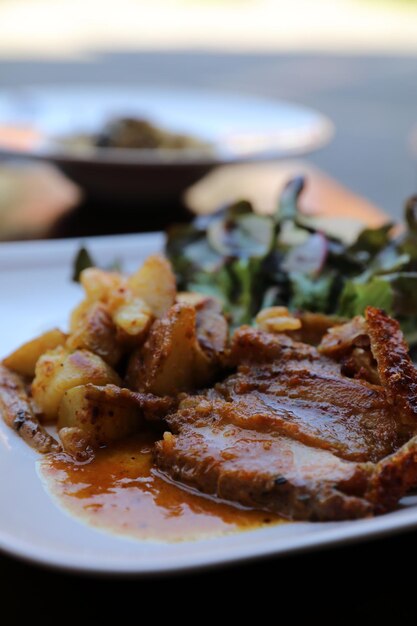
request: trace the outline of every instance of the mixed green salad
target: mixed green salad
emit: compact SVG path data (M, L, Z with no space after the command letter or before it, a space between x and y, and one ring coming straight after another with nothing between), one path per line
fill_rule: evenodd
M248 201L239 201L208 217L198 217L190 224L172 226L168 232L166 251L176 273L180 289L203 292L215 296L221 300L234 325L249 323L263 306L285 305L292 311L320 312L347 318L363 313L367 304L382 308L399 320L410 344L417 344L417 196L410 198L405 207L405 227L400 235L393 236L393 224L389 223L374 229L364 229L353 244L345 244L342 240L316 228L312 220L300 212L298 202L306 181L300 177L290 181L282 192L275 215L268 216L256 214Z

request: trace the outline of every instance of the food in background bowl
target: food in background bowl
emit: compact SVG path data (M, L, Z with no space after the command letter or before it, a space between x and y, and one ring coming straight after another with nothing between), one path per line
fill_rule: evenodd
M171 150L202 149L206 151L210 149L210 144L198 138L186 134L173 132L160 127L143 118L125 117L117 117L107 122L99 132L88 134L73 134L60 139L67 146L71 148L89 148L93 147L102 148L137 149L167 149Z

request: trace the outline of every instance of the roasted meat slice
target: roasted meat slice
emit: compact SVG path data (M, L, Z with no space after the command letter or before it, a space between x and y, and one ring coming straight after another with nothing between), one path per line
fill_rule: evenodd
M405 491L417 482L417 442L412 437L417 431L415 418L417 377L398 327L382 311L368 308L366 322L355 322L360 328L361 344L368 345L376 362L378 378L382 385L343 375L340 362L321 354L317 349L282 335L274 335L251 328L241 328L235 333L228 359L228 366L237 366L237 371L213 389L183 399L177 412L166 418L171 430L157 446L156 457L159 467L173 477L210 494L279 513L292 518L318 520L347 519L375 514L393 508Z
M275 432L284 434L312 446L332 451L342 458L359 461L377 461L397 448L400 441L396 422L388 405L382 388L344 377L339 372L318 368L319 362L315 362L315 367L298 369L290 362L281 367L276 363L251 369L242 367L238 374L228 378L226 382L218 387L223 396L220 413L232 423L258 432Z
M157 444L156 457L159 467L175 479L190 485L205 493L253 507L271 511L292 519L316 521L354 519L384 512L392 508L403 494L417 479L417 441L413 439L402 449L377 464L345 461L331 453L282 435L247 430L223 420L213 408L205 407L207 413L193 411L189 413L179 412L170 422L177 435L166 433L163 440Z
M231 422L249 429L281 433L313 446L330 450L345 459L361 461L376 461L395 450L401 442L396 419L387 400L383 386L370 384L365 380L354 380L342 374L339 363L320 354L314 347L294 341L286 336L273 335L251 328L241 328L236 332L232 346L230 360L235 363L241 361L236 373L215 387L219 400L223 400L222 413ZM258 363L260 358L267 362Z

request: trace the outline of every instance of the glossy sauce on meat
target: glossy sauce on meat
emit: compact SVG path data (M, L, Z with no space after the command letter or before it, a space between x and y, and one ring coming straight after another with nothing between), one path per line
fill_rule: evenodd
M66 510L93 527L134 538L167 541L181 541L221 535L280 522L280 518L272 514L246 509L202 496L166 480L153 465L152 450L155 438L148 433L99 451L90 463L77 463L64 453L49 455L40 462L41 474L49 490Z

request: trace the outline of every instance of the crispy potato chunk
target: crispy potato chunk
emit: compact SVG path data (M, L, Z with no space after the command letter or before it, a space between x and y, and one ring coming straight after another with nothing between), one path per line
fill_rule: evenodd
M86 299L73 312L71 316L71 332L76 334L88 315L93 303L100 303L105 306L115 325L121 332L119 339L125 339L125 346L131 347L144 341L147 333L154 319L163 316L175 300L176 292L175 278L169 263L165 258L159 255L155 255L148 258L140 269L129 278L115 272L106 272L97 268L89 268L83 271L80 278L86 294ZM107 356L107 362L115 363L117 359L109 360ZM90 344L86 343L83 347L91 348Z
M159 318L163 316L174 303L176 294L176 281L169 262L162 255L154 255L147 258L142 267L135 273L129 277L127 283L134 296L142 299L148 305L155 317Z
M71 333L76 331L88 313L93 304L100 303L106 306L108 312L111 316L119 306L124 305L131 296L130 292L127 288L127 278L121 274L116 272L109 272L93 267L82 271L80 277L80 281L85 291L86 297L71 313L70 322L70 329Z
M117 364L122 356L123 350L122 342L119 338L117 328L110 314L106 305L100 302L94 302L79 316L77 325L69 337L66 343L67 348L71 351L79 349L85 349L94 353L99 356L110 365L113 366Z
M79 458L91 455L96 448L105 445L129 435L139 430L145 421L157 422L168 413L174 411L178 404L170 398L138 393L125 388L121 388L114 385L98 386L88 384L74 387L65 392L59 407L58 430L65 450Z
M72 353L61 347L59 347L44 354L37 362L35 376L32 386L33 398L47 419L53 420L57 418L59 404L65 392L75 386L90 383L98 385L113 384L120 384L120 379L116 372L98 356L86 350L78 350Z
M63 332L58 329L52 329L24 344L4 359L3 363L8 368L23 376L32 377L35 375L35 369L36 363L41 355L45 352L65 344L67 337Z
M138 430L143 420L140 406L132 401L129 397L106 393L104 387L97 387L91 384L73 387L65 392L60 402L58 414L58 429L67 428L77 428L82 432L82 436L93 449L122 438Z
M96 301L107 302L118 294L123 294L123 291L126 287L126 279L120 272L108 272L95 267L91 267L82 271L80 277L80 281L85 291L87 299L90 301Z
M133 299L117 308L113 315L113 319L116 325L131 337L139 338L145 335L151 324L153 319L153 315L149 306L140 298L133 298Z
M157 395L174 395L181 391L194 389L209 383L215 372L216 366L212 359L202 349L198 341L196 331L196 311L194 307L186 304L175 304L169 311L166 317L156 321L151 328L148 338L143 347L133 355L129 366L128 379L133 388L145 391L149 391Z

